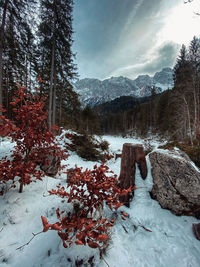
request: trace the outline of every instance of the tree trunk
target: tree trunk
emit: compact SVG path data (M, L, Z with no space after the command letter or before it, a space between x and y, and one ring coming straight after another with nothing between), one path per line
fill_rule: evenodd
M53 99L52 103L53 101L52 116L52 125L55 126L56 124L56 75L54 71L54 80L53 95Z
M54 70L55 54L55 40L53 40L52 54L51 65L51 71L50 84L49 101L49 109L48 120L49 128L53 127L52 126L52 109L53 93L54 77Z
M55 64L55 32L56 17L55 10L55 0L54 1L54 14L53 31L53 39L52 50L51 57L52 55L51 62L51 70L50 83L49 100L49 109L48 120L49 128L53 127L52 126L52 122L53 118L52 119L53 113L52 107L53 103L53 88L55 84L54 83Z
M59 109L59 126L62 126L62 94L60 94L60 98Z
M19 193L22 193L23 191L23 183L20 183Z
M28 90L28 64L27 53L25 56L25 86Z
M200 84L198 80L197 89L197 138L200 138Z
M138 144L135 145L130 143L125 143L123 146L122 156L121 163L121 169L119 178L120 188L123 189L128 189L131 185L132 189L134 187L135 183L135 177L136 163L137 163L140 170L140 173L143 179L145 179L147 175L147 169L145 155L142 145ZM134 195L134 188L132 194L130 194L123 196L120 197L120 201L124 203L127 207L129 207L129 203L133 197Z
M196 139L197 135L197 126L198 128L197 121L197 85L196 80L197 75L195 72L195 79L193 76L192 81L193 95L193 99L194 115L193 124L194 136Z
M4 6L3 13L2 22L0 30L0 106L2 106L3 102L3 49L4 33L5 25L7 10L9 0L6 0ZM2 113L0 109L0 111L0 116Z
M187 100L186 99L184 95L183 99L185 103L187 112L188 123L189 133L190 140L192 147L193 145L193 141L192 134L191 123L190 118L191 120L190 116L190 112Z

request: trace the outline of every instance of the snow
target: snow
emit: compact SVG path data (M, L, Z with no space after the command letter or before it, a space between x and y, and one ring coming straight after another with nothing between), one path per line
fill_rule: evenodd
M128 78L122 76L118 77L111 77L106 79L102 81L95 79L87 78L79 80L74 83L74 89L79 95L80 101L83 107L87 105L93 106L99 104L111 101L121 96L125 96L142 97L151 95L151 91L150 89L153 85L157 87L157 94L173 87L173 71L169 68L165 68L151 77L148 75L139 75L136 79L132 80Z
M160 92L163 92L169 89L172 89L173 88L173 84L166 84L156 83L155 86L159 88L161 88L162 91Z
M143 180L140 176L138 169L136 171L136 186L140 188L135 191L134 199L131 204L130 208L122 207L117 212L118 216L115 225L111 231L111 240L105 256L104 254L102 261L99 256L99 251L88 247L74 245L68 249L64 248L55 230L37 235L24 249L17 250L15 249L26 243L31 239L33 233L37 233L42 230L41 215L47 217L49 222L53 223L57 221L55 211L57 207L69 209L70 205L57 196L48 196L48 190L55 188L58 183L66 184L66 174L57 175L56 178L45 177L42 181L38 181L25 187L23 193L19 194L17 188L9 190L4 196L0 196L0 266L19 267L33 267L76 266L75 261L78 259L83 259L86 266L90 266L87 261L94 255L94 266L105 267L108 263L110 267L120 267L124 266L129 267L200 267L200 242L193 236L192 229L192 223L200 222L193 217L183 216L178 217L174 215L169 211L161 208L157 201L151 199L149 193L152 187L151 166L147 157L148 170L149 170L147 179ZM113 153L120 153L123 143L135 143L144 144L143 139L133 138L126 138L110 136L104 136L103 139L107 140L110 144L110 148ZM74 151L65 163L69 164L68 168L74 167L75 164L84 168L92 168L95 162L83 161ZM0 158L6 154L13 148L13 144L9 140L5 140L0 143ZM116 161L112 158L109 162L109 166L118 176L120 171L120 157ZM130 215L125 222L121 220L120 211L124 211ZM154 140L149 140L150 143L156 150L160 142ZM106 209L106 213L111 216L111 212Z

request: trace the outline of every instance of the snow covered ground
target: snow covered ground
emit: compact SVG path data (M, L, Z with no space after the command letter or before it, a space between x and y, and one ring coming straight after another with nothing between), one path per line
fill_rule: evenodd
M0 196L0 266L23 267L54 267L89 266L88 259L94 256L93 262L93 266L128 267L200 267L200 242L193 236L192 229L192 223L200 222L196 218L186 216L178 217L166 210L162 209L156 201L151 199L148 192L152 186L152 178L150 172L150 164L148 160L148 167L149 173L147 179L143 182L137 169L136 174L136 186L146 188L136 190L133 202L131 204L130 208L122 207L118 210L118 215L122 210L130 215L126 221L122 221L120 216L117 217L116 223L111 232L112 239L103 260L99 259L99 250L87 247L74 245L68 249L64 248L55 230L37 235L27 246L20 250L15 249L31 240L32 234L39 232L43 229L41 221L41 215L46 216L51 224L57 221L55 210L58 207L62 208L67 205L62 199L56 196L47 196L47 190L54 188L60 182L63 186L66 182L66 175L57 176L56 178L45 177L42 182L33 183L25 187L23 193L19 194L17 189L10 189L5 196ZM110 147L113 152L120 153L123 143L143 143L142 140L130 138L125 139L120 137L104 136L104 139L110 143ZM95 162L89 162L82 159L73 152L67 161L70 168L76 164L85 168L92 168ZM6 154L8 154L13 145L8 141L0 142L0 157ZM118 176L120 171L120 157L116 161L112 158L109 162L109 166ZM82 259L85 265L76 265L76 262ZM158 142L152 141L152 145L157 146Z

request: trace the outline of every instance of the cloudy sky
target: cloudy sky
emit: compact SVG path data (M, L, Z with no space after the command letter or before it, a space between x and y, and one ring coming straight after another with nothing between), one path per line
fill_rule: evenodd
M76 61L80 78L86 77L104 79L113 76L125 76L133 79L140 74L147 74L151 75L165 67L173 67L180 47L184 42L187 46L195 34L198 38L200 34L200 16L195 15L195 12L200 12L200 0L193 0L193 3L184 4L184 0L75 0L74 11L74 23L73 27L75 32L74 39L73 51L77 54Z

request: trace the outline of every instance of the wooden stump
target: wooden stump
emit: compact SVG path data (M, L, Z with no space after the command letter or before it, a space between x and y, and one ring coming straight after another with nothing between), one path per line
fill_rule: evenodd
M123 189L127 189L131 186L134 187L135 183L135 176L136 164L137 162L140 172L140 173L143 179L145 179L147 175L147 169L145 155L144 150L142 145L138 144L135 145L130 143L125 143L123 146L122 156L121 161L121 169L119 178L120 188ZM120 201L122 202L128 207L130 206L130 202L132 199L134 195L134 189L130 194L123 196L120 197Z

